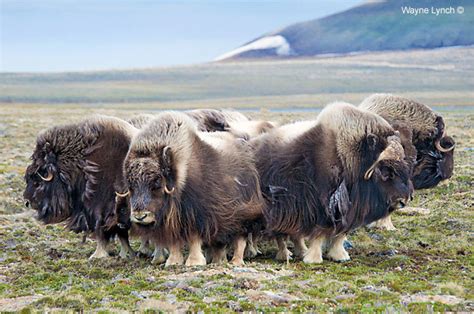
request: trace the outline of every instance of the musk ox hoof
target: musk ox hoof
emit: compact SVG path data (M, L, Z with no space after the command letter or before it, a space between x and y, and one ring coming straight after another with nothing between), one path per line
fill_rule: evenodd
M164 263L166 260L166 259L163 248L160 252L159 252L154 252L152 256L153 256L153 258L151 262L152 264L156 265Z
M180 258L172 258L168 257L167 261L166 259L165 267L181 265L183 265L183 261L182 257Z
M205 266L206 264L206 258L202 255L200 256L189 256L186 261L186 266Z
M102 249L102 250L97 249L89 258L89 260L98 259L106 258L110 257L109 253L106 251Z
M394 226L392 222L390 215L389 217L383 218L368 225L369 228L375 228L384 230L391 231L397 230Z
M311 250L308 250L306 254L303 259L303 262L309 264L319 264L323 262L323 257L322 259L321 253L317 254L311 254Z
M259 247L248 245L246 248L245 253L246 254L244 254L246 258L254 258L260 254L262 254L262 252L257 248Z
M292 252L287 249L283 249L285 250L279 250L276 255L275 259L279 261L285 261L285 262L292 259Z
M244 260L240 258L235 258L235 259L233 258L230 263L234 266L244 266L245 264Z
M134 251L130 251L125 249L121 249L119 253L119 257L123 259L133 259L135 257L135 253Z
M330 250L327 255L328 258L334 261L338 262L342 262L349 261L350 259L350 257L347 251L339 249L337 250Z

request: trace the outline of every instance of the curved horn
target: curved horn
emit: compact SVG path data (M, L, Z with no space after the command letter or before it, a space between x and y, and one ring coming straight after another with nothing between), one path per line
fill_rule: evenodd
M116 196L121 197L123 198L128 196L130 193L130 191L128 190L124 193L120 193L116 191L115 192Z
M447 148L442 147L440 143L442 138L437 140L436 140L434 144L435 144L436 149L440 151L441 152L445 153L451 151L455 148L455 144L454 143L451 147Z
M53 179L53 175L49 170L48 173L47 177L43 177L38 171L37 174L43 181L44 181L48 182L52 180Z
M367 181L371 178L374 172L375 168L378 163L378 159L365 173L364 175L364 179Z
M171 149L170 146L167 146L163 148L162 156L167 162L168 155L168 151Z
M405 157L403 148L400 142L400 138L396 135L387 137L388 143L386 148L382 151L377 159L365 173L363 178L368 181L372 176L378 163L382 160L392 159L393 160L401 160Z
M165 193L170 194L171 194L175 191L175 187L173 187L170 191L167 187L165 183L164 188Z

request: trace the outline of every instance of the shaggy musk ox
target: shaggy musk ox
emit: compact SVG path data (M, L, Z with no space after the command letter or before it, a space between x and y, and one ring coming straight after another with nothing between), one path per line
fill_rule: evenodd
M404 205L410 197L413 189L410 180L409 168L404 158L404 152L397 132L383 119L379 116L346 103L336 103L327 106L319 115L316 121L308 121L282 126L251 141L255 149L262 190L267 201L264 211L267 230L271 235L279 237L279 251L287 251L281 237L288 235L293 238L298 249L304 256L304 263L322 263L321 247L327 237L330 241L328 256L335 260L348 260L349 256L342 244L347 232L386 216L392 211ZM307 251L303 240L304 236L310 238L310 245Z
M200 109L184 112L198 123L198 127L199 131L209 132L222 131L230 132L232 134L236 137L247 139L254 137L260 134L265 133L274 128L275 126L271 121L251 120L239 112L231 110Z
M261 218L263 202L259 187L258 175L254 163L253 153L247 142L234 138L227 133L200 133L191 119L185 113L167 112L159 115L142 129L133 139L124 164L124 169L131 209L131 219L134 225L155 242L168 248L170 253L165 265L183 264L182 245L188 244L189 254L185 265L205 265L206 260L202 252L203 245L213 249L213 262L218 262L225 258L225 248L227 244L234 242L234 256L232 260L233 264L242 264L248 227L252 221Z
M74 124L53 127L43 131L38 135L35 149L31 158L33 162L27 167L25 176L26 186L24 197L33 209L37 211L37 219L47 224L65 222L68 229L77 232L94 232L97 240L97 248L91 258L99 258L108 256L106 246L111 238L118 235L122 248L119 256L124 257L133 252L128 241L128 231L117 227L117 222L115 212L115 187L121 184L123 161L127 153L131 139L137 130L126 122L118 118L103 116L96 116L87 120Z
M406 98L389 94L374 94L364 100L359 106L359 108L366 109L379 115L389 122L395 129L400 131L402 135L402 140L405 133L406 144L404 146L406 155L410 156L410 160L413 171L412 174L412 180L415 189L422 189L434 187L443 180L449 179L452 175L453 171L453 158L455 143L454 139L446 134L444 121L442 117L425 105ZM379 227L389 229L395 229L389 216L376 224Z
M183 112L190 117L196 124L198 131L207 132L229 132L235 136L247 139L269 131L270 130L275 127L275 124L269 121L257 120L251 120L237 111L229 110L203 109L197 109ZM139 114L126 121L138 128L142 128L150 121L156 117L156 115L150 114Z

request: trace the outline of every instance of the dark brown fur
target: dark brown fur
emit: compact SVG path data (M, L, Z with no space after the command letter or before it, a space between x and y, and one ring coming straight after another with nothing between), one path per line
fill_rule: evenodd
M387 137L395 135L394 130L387 125L364 135L358 142L344 143L351 150L346 152L346 156L341 156L341 151L337 150L337 142L334 130L326 127L325 121L321 121L291 141L283 141L278 129L253 140L257 158L257 168L260 175L262 191L267 200L267 206L264 212L268 230L274 235L313 236L318 233L337 234L343 233L386 216L398 205L399 200L408 198L411 192L409 177L409 169L405 161L382 161L370 180L364 180L364 174L375 161L387 145ZM333 115L345 115L344 111L336 111ZM354 130L345 130L350 133Z
M127 231L117 228L115 212L115 185L120 183L122 176L121 168L126 155L134 128L126 122L116 118L100 116L74 124L53 127L42 132L38 136L35 150L31 158L32 162L27 168L25 176L26 186L24 197L38 213L37 218L45 224L66 222L67 228L76 232L95 232L98 239L107 241L116 234L127 239ZM43 181L38 174L46 177L49 172L53 174L53 179L49 182Z
M144 128L133 141L124 168L130 193L130 201L133 213L149 211L154 214L154 224L143 228L142 232L151 233L164 247L178 242L185 243L197 234L206 246L223 246L229 243L235 236L247 233L246 223L261 217L263 204L258 183L258 177L253 161L253 155L246 142L236 139L224 150L217 150L202 140L186 117L179 113L163 113ZM163 156L164 147L169 147L169 155ZM168 190L175 189L172 195L164 192L165 185Z
M455 146L454 139L445 135L445 124L443 118L425 105L403 97L387 94L376 94L369 97L361 103L360 107L371 111L381 116L385 119L397 130L407 130L411 135L411 148L409 144L408 136L402 137L402 143L406 149L406 155L410 160L413 170L412 178L415 189L422 189L434 187L442 181L450 178L453 172L454 154L454 150L447 152L441 152L434 145L435 141L441 141L441 146L447 148Z

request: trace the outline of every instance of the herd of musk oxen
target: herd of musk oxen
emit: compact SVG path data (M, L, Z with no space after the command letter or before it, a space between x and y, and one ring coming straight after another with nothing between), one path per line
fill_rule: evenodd
M405 98L387 94L375 94L364 100L359 106L338 102L327 105L315 120L301 121L279 126L270 121L254 121L235 111L206 109L183 112L165 112L155 115L145 114L134 117L127 121L111 116L95 116L77 123L52 127L42 131L38 136L31 163L26 170L25 203L37 212L37 219L47 224L64 222L69 230L95 235L97 247L91 258L107 258L110 241L117 237L121 245L120 258L134 256L128 237L141 239L140 254L152 254L154 263L169 265L201 265L226 262L228 253L233 251L231 263L237 265L258 254L257 241L275 240L278 247L277 260L288 260L292 254L307 263L322 263L323 248L327 247L326 258L342 262L350 258L343 244L347 234L356 228L374 223L385 228L393 228L389 214L411 201L414 189L431 188L452 175L454 140L446 134L443 118L427 106ZM293 241L293 253L287 249L287 241Z

